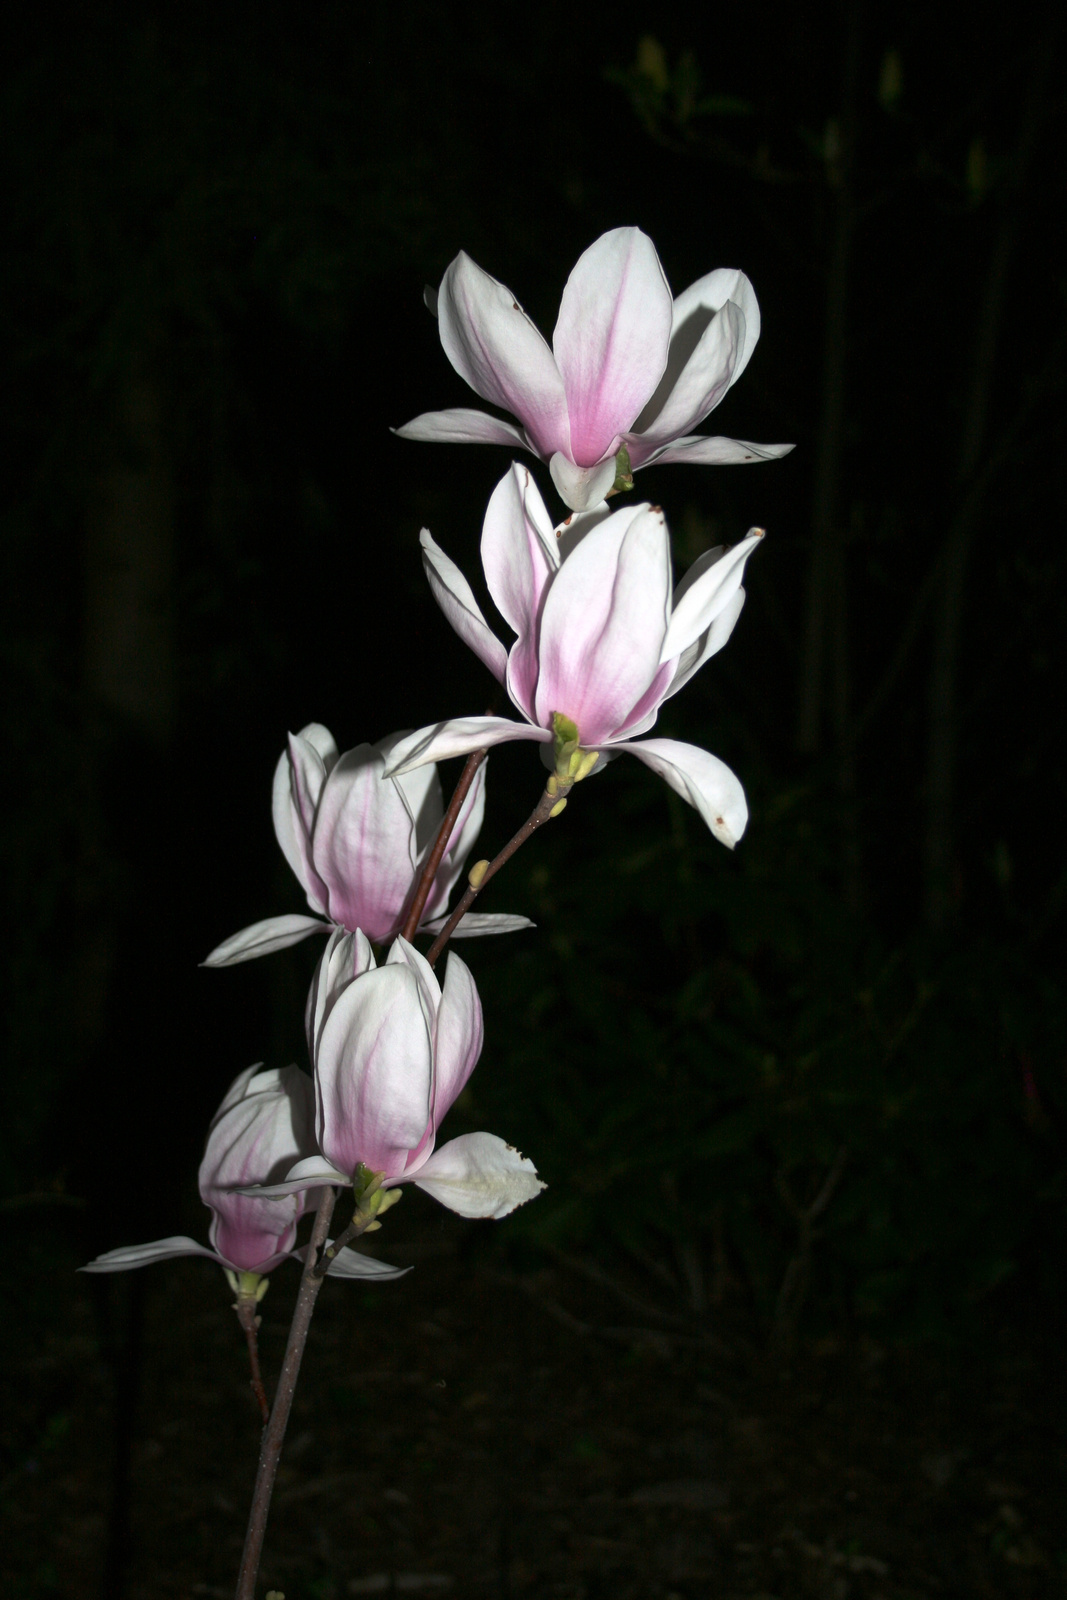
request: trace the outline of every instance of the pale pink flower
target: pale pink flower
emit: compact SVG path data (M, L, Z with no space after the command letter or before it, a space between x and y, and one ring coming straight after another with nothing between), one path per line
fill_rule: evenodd
M480 716L451 720L417 731L395 744L387 770L401 776L428 762L517 738L552 744L557 714L574 725L581 750L600 753L599 766L616 753L630 752L660 775L699 812L716 837L731 848L744 831L748 813L741 783L724 763L699 747L669 739L639 739L654 725L659 710L729 638L745 601L741 580L745 563L764 535L756 529L734 547L704 553L673 589L669 538L662 511L646 504L574 516L555 531L528 469L516 464L493 492L483 527L481 554L487 586L498 610L518 636L509 650L492 633L463 574L423 530L424 563L434 595L452 626L499 680L526 721Z
M441 787L435 767L400 778L383 778L385 763L399 734L340 754L327 728L313 722L291 737L274 771L273 818L277 839L317 916L286 914L259 921L224 941L207 956L205 966L229 966L291 945L313 934L331 932L331 926L363 931L374 943L390 939L402 926L418 872L431 849L444 814ZM481 765L470 788L429 895L419 927L435 933L443 923L445 907L482 823L485 800L485 764ZM532 926L528 918L506 914L467 914L454 933L459 937L508 932Z
M465 407L423 414L396 430L401 437L434 441L518 444L546 462L563 501L574 510L591 509L615 486L628 487L627 474L655 461L718 464L778 459L794 447L695 435L692 430L717 406L749 362L761 330L758 303L748 278L735 268L709 272L674 300L652 241L635 226L605 232L579 259L564 290L551 349L511 292L461 252L449 266L436 296L427 295L439 321L441 342L452 365L477 394L518 418L520 426Z
M455 953L450 954L443 989L424 957L401 936L393 943L385 965L378 967L366 936L334 931L316 972L308 1003L307 1024L315 1087L315 1132L318 1154L297 1162L284 1180L255 1192L285 1197L308 1187L352 1182L362 1170L384 1175L384 1190L410 1180L451 1209L466 1217L502 1217L544 1188L530 1162L496 1136L482 1132L463 1135L435 1149L438 1126L471 1074L481 1052L483 1033L481 1004L469 969Z
M80 1270L97 1273L121 1271L165 1259L193 1255L208 1257L233 1274L264 1275L289 1257L303 1256L295 1247L297 1223L305 1209L316 1207L316 1195L302 1192L274 1201L241 1193L239 1187L268 1182L279 1177L314 1146L312 1083L296 1066L265 1071L254 1065L237 1076L213 1119L199 1173L199 1194L212 1213L209 1248L186 1236L176 1236L135 1247L122 1247L100 1256ZM397 1277L399 1270L347 1249L339 1254L329 1269L336 1277Z

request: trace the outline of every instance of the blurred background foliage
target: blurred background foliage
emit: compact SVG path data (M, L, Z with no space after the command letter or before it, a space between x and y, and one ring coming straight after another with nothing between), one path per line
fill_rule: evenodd
M513 289L547 332L572 261L606 227L636 222L654 237L675 292L716 265L741 265L754 280L765 322L755 362L706 431L798 444L786 463L743 470L649 469L636 491L666 505L680 571L704 549L766 525L736 637L663 716L661 731L709 746L743 776L753 822L732 858L648 772L622 760L577 793L568 813L520 856L485 901L536 917L537 933L465 948L487 1003L487 1052L455 1120L498 1129L533 1155L552 1187L505 1235L600 1260L623 1257L654 1294L708 1320L737 1305L774 1334L864 1321L915 1333L959 1332L983 1295L1048 1291L1063 1268L1065 1100L1062 688L1065 627L1061 539L1065 283L1055 221L1063 149L1062 36L871 4L721 18L699 38L681 16L615 8L610 33L552 0L524 27L484 7L57 8L11 41L1 145L6 206L0 319L8 376L2 599L6 973L0 1171L12 1228L38 1208L82 1254L198 1224L193 1176L207 1120L233 1074L252 1060L304 1060L300 1013L314 952L302 949L219 976L195 964L231 930L299 901L270 833L269 781L286 729L325 720L343 746L484 705L489 684L432 607L416 554L422 523L473 576L482 510L507 454L403 444L386 431L422 410L468 403L419 298L461 247ZM538 771L514 748L492 756L485 851L500 845L535 801Z

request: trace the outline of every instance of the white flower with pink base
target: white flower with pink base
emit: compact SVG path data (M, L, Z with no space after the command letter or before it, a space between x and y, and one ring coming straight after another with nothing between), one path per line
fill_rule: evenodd
M313 722L291 737L275 769L273 791L273 823L278 841L316 916L294 913L263 919L227 939L207 956L204 966L230 966L290 946L314 934L329 933L334 925L353 932L358 927L375 943L389 940L401 927L421 867L433 845L444 814L440 781L434 766L400 778L383 778L386 763L399 734L340 754L330 732ZM447 902L481 826L485 803L485 765L477 772L459 814L420 919L420 931L438 932ZM514 931L534 926L527 917L498 913L466 915L453 936L468 937Z
M480 1055L483 1040L482 1007L469 969L456 954L450 954L443 988L423 956L402 937L394 941L385 964L377 967L369 942L360 931L352 935L333 933L318 967L308 1002L307 1027L314 1072L316 1154L296 1162L283 1182L244 1192L283 1199L312 1187L358 1183L362 1174L381 1174L383 1191L410 1180L444 1205L466 1217L502 1217L543 1189L532 1163L495 1135L479 1132L460 1136L435 1149L438 1125L466 1083Z
M722 761L697 746L670 739L640 739L655 723L659 710L729 638L745 601L741 581L745 564L764 536L756 529L732 548L708 551L673 588L669 536L661 509L644 504L572 517L556 531L527 469L516 464L493 492L483 527L481 554L486 581L496 607L518 636L508 651L490 629L463 574L424 530L422 537L424 563L434 595L452 626L502 684L526 722L481 716L453 719L418 731L395 743L386 770L399 777L426 763L519 738L552 745L559 716L573 725L580 749L600 757L591 770L619 752L633 754L660 775L699 812L717 839L732 848L747 824L747 806L740 781Z
M547 464L562 500L575 511L592 508L615 486L628 487L627 474L651 463L728 464L781 458L794 447L790 444L761 445L692 433L740 377L753 353L760 331L759 307L750 281L737 269L715 269L674 300L652 241L635 226L605 232L579 259L564 290L551 348L510 291L461 252L447 269L438 294L429 296L444 350L456 371L482 397L518 418L521 426L466 407L423 414L396 430L401 437L431 441L499 443L528 449Z
M303 1259L303 1252L295 1247L297 1224L305 1210L315 1208L315 1194L302 1191L277 1202L241 1192L239 1186L268 1182L286 1172L297 1158L313 1147L313 1092L310 1078L294 1066L264 1071L254 1065L237 1076L213 1119L199 1173L200 1196L212 1212L209 1248L186 1236L174 1236L143 1245L112 1250L80 1269L92 1273L117 1272L181 1256L203 1256L216 1262L231 1276L262 1277L287 1258ZM401 1275L401 1270L346 1249L331 1262L331 1275L352 1278L387 1278Z

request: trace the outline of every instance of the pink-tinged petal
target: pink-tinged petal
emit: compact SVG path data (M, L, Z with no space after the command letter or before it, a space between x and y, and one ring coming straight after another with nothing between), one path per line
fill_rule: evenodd
M294 1161L313 1150L312 1121L312 1085L309 1077L294 1066L283 1069L249 1069L238 1076L212 1121L198 1175L199 1189L206 1204L214 1204L209 1195L216 1189L241 1183L262 1183L283 1177Z
M628 508L592 529L566 558L546 597L540 631L540 671L535 704L538 723L550 727L553 712L563 713L577 725L582 744L592 746L610 741L629 720L660 674L660 649L667 627L671 585L669 541L662 512L657 508Z
M391 947L387 959L386 965L400 964L411 972L418 986L426 1028L432 1043L436 1037L437 1020L442 994L441 986L436 974L424 955L412 944L399 935Z
M209 1237L220 1257L236 1270L256 1272L269 1270L267 1263L273 1264L291 1250L295 1242L297 1222L304 1208L303 1195L295 1194L283 1199L266 1198L261 1194L252 1197L234 1190L215 1190L210 1201L214 1212Z
M236 1076L212 1119L211 1128L213 1128L230 1109L245 1098L252 1083L259 1078L266 1076L262 1063L257 1063L244 1070ZM269 1069L272 1075L271 1083L275 1087L277 1080L273 1075L278 1069Z
M326 911L332 922L352 930L359 926L372 941L384 940L395 929L410 888L413 870L411 803L425 804L430 794L414 792L409 803L393 781L382 779L384 761L378 750L367 743L345 753L326 780L319 803L312 843L314 865L327 892ZM424 782L416 787L427 791L436 775L431 773L429 786Z
M216 1261L219 1265L226 1266L231 1264L222 1260L216 1252L185 1236L173 1236L155 1242L137 1246L117 1248L98 1257L78 1270L89 1273L107 1273L128 1270L155 1262L186 1256L201 1256Z
M200 965L207 967L223 967L235 965L291 946L314 934L330 932L330 924L319 919L299 914L287 914L265 919L247 927L216 946Z
M674 674L664 695L664 699L670 698L681 689L709 658L721 650L730 637L743 608L745 597L745 588L739 588L723 610L719 612L705 633L692 642L679 656L674 667Z
M640 436L645 451L687 434L718 405L733 382L735 368L745 341L744 317L738 306L728 303L708 321L680 370L676 370L671 359L658 389L631 431ZM681 336L676 334L671 351L673 359L676 345L681 345Z
M327 1268L327 1275L337 1279L365 1281L371 1279L381 1281L395 1279L407 1274L412 1268L398 1268L359 1252L351 1247L345 1247L333 1259ZM306 1246L293 1253L301 1260L306 1259ZM327 1246L334 1241L328 1239Z
M520 418L536 451L546 456L558 449L568 450L570 441L564 383L549 347L510 290L481 269L462 251L445 272L438 298L438 317L442 346L455 369L481 397Z
M531 448L524 431L512 423L493 417L486 413L471 408L454 408L441 411L421 414L406 424L392 431L401 438L433 442L501 444L510 447Z
M652 463L714 464L740 464L781 459L795 448L795 444L758 444L715 436L711 437L696 435L675 440L672 444L645 452L638 437L634 439L631 454L631 463L634 470Z
M537 927L532 920L522 915L467 912L460 920L452 934L452 940L509 933ZM447 921L447 916L442 916L429 923L423 923L421 931L433 934L440 932Z
M336 928L329 939L314 973L305 1008L305 1026L310 1058L314 1062L322 1027L338 996L353 978L375 968L376 962L370 942L359 928L350 934L341 928Z
M728 549L707 552L695 561L675 591L673 607L661 655L663 662L678 657L709 628L717 616L732 600L740 587L746 562L764 538L763 529L752 529L744 539Z
M408 819L406 858L410 872L414 873L435 839L443 816L444 808L440 779L434 766L418 769L401 777L381 781L392 788L403 806ZM410 729L382 741L375 747L380 759L379 779L394 746Z
M570 425L570 449L555 444L579 466L592 467L618 448L618 438L629 429L658 384L666 361L671 327L672 297L652 241L636 227L625 227L607 232L583 253L567 281L553 338L554 355L565 385Z
M537 1196L545 1185L538 1177L532 1162L498 1137L483 1131L457 1137L433 1152L412 1181L442 1204L462 1216L470 1218L502 1218L518 1206Z
M484 1039L482 1006L473 977L465 963L454 952L449 955L437 1020L434 1122L438 1126L464 1087L480 1056Z
M301 1198L280 1203L235 1193L237 1186L272 1183L286 1177L294 1161L310 1153L314 1145L312 1123L313 1093L310 1079L294 1067L239 1075L212 1123L199 1173L200 1195L213 1214L209 1237L212 1245L226 1261L240 1270L265 1271L264 1263L288 1252L295 1241L296 1224L305 1206Z
M481 557L487 585L499 612L520 637L533 627L545 586L559 565L553 526L527 467L515 462L493 491L486 513L481 540Z
M695 346L703 330L702 324L729 301L738 307L744 319L744 337L733 372L731 384L737 381L747 366L760 336L761 320L758 302L752 285L746 274L737 269L716 269L691 285L676 298L673 306L671 348L668 358L668 372L675 363L680 369L683 360ZM680 345L676 357L675 348L676 339Z
M417 979L409 967L394 963L364 974L339 995L322 1028L315 1060L319 1148L338 1169L352 1175L359 1164L391 1175L403 1171L410 1151L418 1145L429 1124L433 1073L432 1043Z
M302 734L289 736L288 751L276 768L274 781L273 810L276 835L305 891L312 910L322 913L325 909L326 891L315 870L311 856L311 844L316 808L328 773L327 759L331 767L336 759L336 749L326 730L317 724L311 724ZM326 757L320 747L322 734L331 741Z
M696 809L717 839L732 849L743 834L748 821L748 808L740 781L726 764L700 747L668 739L654 739L617 746L618 750L635 755L660 776L684 799Z
M283 1181L268 1184L243 1186L234 1190L235 1194L262 1201L276 1203L310 1189L316 1189L326 1186L349 1186L352 1175L341 1171L322 1155L315 1155L306 1158L295 1164Z
M425 763L468 754L474 750L516 740L532 740L551 743L553 735L550 731L502 718L484 716L453 719L418 730L394 747L387 770L388 775L399 775Z
M518 636L507 658L506 681L509 697L532 720L533 697L537 678L537 625L544 592L559 564L552 525L527 468L515 463L491 496L483 526L481 553L487 584L498 610Z
M424 567L435 599L452 627L500 682L504 681L507 662L507 652L488 626L467 581L458 567L440 548L426 529L421 532Z
M550 474L561 499L575 512L585 512L599 507L615 482L617 470L614 454L597 465L585 468L576 466L563 453L555 453L549 461Z

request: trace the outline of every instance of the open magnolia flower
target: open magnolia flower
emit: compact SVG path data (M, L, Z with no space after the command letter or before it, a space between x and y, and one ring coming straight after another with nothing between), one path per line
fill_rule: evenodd
M555 532L529 471L516 463L494 491L484 523L481 550L486 581L496 607L518 636L508 652L489 628L464 576L424 530L424 562L434 595L455 630L502 683L527 722L484 716L456 719L425 728L395 743L386 770L404 775L424 763L519 738L552 743L566 725L571 746L601 757L586 764L583 775L617 752L630 752L658 773L699 812L716 837L731 848L747 826L747 807L740 781L722 761L698 747L670 739L638 739L654 724L659 710L729 638L743 604L742 569L763 535L756 529L735 546L702 554L673 590L669 537L660 508L642 505L572 517Z
M268 1182L286 1172L299 1157L314 1148L312 1086L309 1078L295 1067L264 1071L253 1065L236 1078L213 1119L199 1173L200 1196L212 1212L208 1248L189 1237L175 1236L144 1245L114 1249L80 1269L97 1274L125 1270L165 1259L194 1255L214 1260L228 1272L236 1292L238 1276L247 1292L249 1278L256 1280L290 1257L302 1259L303 1252L294 1248L298 1221L305 1209L315 1209L315 1195L302 1191L278 1203L239 1192L237 1186ZM352 1278L395 1277L403 1272L349 1249L340 1252L328 1268L333 1276Z
M418 871L433 845L444 814L440 782L435 767L408 776L383 779L384 768L398 735L339 754L330 732L314 722L292 736L274 772L273 821L279 843L317 916L286 914L254 923L220 944L206 957L205 966L228 966L290 946L314 933L328 933L333 925L353 932L358 927L375 943L390 939L403 923ZM485 798L485 765L481 765L470 788L426 903L420 929L435 933L443 923L445 906L483 821ZM503 914L466 914L455 931L454 937L501 933L533 926L526 917Z
M325 1184L361 1184L366 1174L381 1174L384 1192L409 1179L450 1209L466 1217L502 1217L544 1188L532 1163L495 1135L482 1132L463 1135L435 1149L438 1125L468 1080L481 1052L483 1033L481 1004L470 971L455 953L450 954L443 989L424 957L400 936L392 945L385 965L378 967L366 936L336 931L327 944L309 995L307 1025L314 1071L316 1155L297 1161L282 1182L243 1192L282 1198Z
M434 441L518 444L546 462L563 501L574 510L591 509L613 488L630 488L629 474L653 461L722 464L781 458L792 444L763 445L691 433L720 402L749 362L761 330L758 303L748 278L735 268L709 272L674 300L652 241L635 226L605 232L579 259L564 289L551 349L511 292L461 252L449 266L431 306L437 313L442 344L451 364L478 395L517 417L521 427L467 407L423 414L396 430L401 437Z

